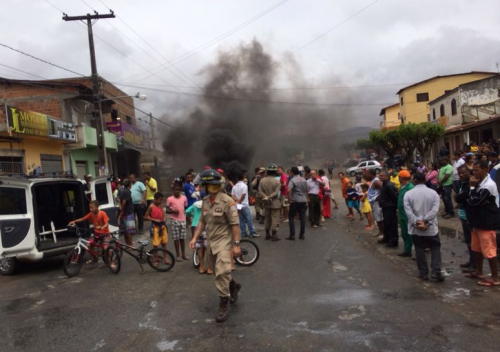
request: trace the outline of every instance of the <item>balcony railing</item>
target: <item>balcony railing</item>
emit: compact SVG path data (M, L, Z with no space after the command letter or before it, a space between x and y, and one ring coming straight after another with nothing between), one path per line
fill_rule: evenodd
M21 162L8 162L0 161L0 174L23 174L24 172L23 167L23 163Z

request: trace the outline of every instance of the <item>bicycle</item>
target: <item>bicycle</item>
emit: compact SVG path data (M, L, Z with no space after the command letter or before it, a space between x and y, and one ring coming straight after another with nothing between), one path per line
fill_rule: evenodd
M105 251L102 242L91 233L91 239L87 240L82 237L82 233L79 227L71 225L67 227L69 232L74 230L79 239L74 249L68 252L65 257L63 269L65 274L70 278L78 275L80 272L83 265L85 253L88 252L91 256L93 260L97 262L99 257L102 257L103 261L115 275L120 271L121 263L119 253L116 252L116 248L110 247ZM87 235L93 231L90 229L86 231ZM93 250L90 248L96 248Z
M157 271L166 272L172 269L175 264L175 256L169 251L162 248L154 248L148 251L144 250L146 246L148 246L150 241L144 240L137 241L136 243L140 244L139 248L133 247L119 241L120 234L116 232L112 234L112 235L115 240L115 246L113 249L109 248L108 251L116 249L118 256L122 257L123 251L137 260L142 270L140 274L144 274L143 264L148 263L150 267ZM165 259L170 259L169 263L165 263Z
M258 260L260 256L260 250L258 246L252 241L248 239L240 239L240 248L241 252L240 255L234 257L235 262L239 265L244 266L251 266L255 264ZM198 252L199 248L196 248L193 254L193 266L198 269L200 265L199 261Z

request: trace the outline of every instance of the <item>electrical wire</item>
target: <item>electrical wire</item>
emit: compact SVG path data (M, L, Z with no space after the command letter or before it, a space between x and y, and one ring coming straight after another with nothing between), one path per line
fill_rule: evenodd
M80 76L84 77L86 76L82 74L52 63L45 60L24 52L2 43L0 43L0 46L7 48L14 51L31 58L40 61L44 63L60 69L77 75Z
M0 63L0 66L2 66L25 74L31 76L43 79L48 79L41 76L27 72L7 65L3 64Z
M135 85L119 84L115 85L137 88L147 90L169 93L200 97L214 99L229 100L233 101L254 102L259 103L282 104L296 105L315 106L377 106L388 106L392 104L386 103L367 103L365 104L361 103L357 104L337 103L317 103L303 102L281 101L267 100L255 99L239 98L233 97L215 96L204 94L181 92L167 90L147 87Z
M171 65L176 65L182 62L217 43L249 25L259 19L291 0L282 0L253 17L228 31L209 41L191 50L175 59L170 61L174 63ZM145 73L143 72L124 79L125 80L129 80L138 76L139 76ZM137 81L133 82L134 83L140 82L152 76L153 75L149 75ZM156 70L162 66L158 66L151 69L152 70ZM160 73L166 69L161 69L155 72Z

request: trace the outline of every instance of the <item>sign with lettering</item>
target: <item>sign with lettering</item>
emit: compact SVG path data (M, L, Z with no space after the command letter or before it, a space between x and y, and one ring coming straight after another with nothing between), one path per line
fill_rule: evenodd
M73 123L60 120L41 113L26 111L7 105L6 106L7 123L10 133L16 133L65 140L75 142L76 138L75 127Z
M124 141L138 147L149 148L149 140L147 134L140 129L134 126L128 124L121 121L117 121L115 122L107 122L106 126L109 132L115 133L118 137L122 137L123 141Z

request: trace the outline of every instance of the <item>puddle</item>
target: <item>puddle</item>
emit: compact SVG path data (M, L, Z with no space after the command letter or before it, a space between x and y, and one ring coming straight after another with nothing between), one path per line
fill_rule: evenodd
M173 351L175 347L178 344L179 340L169 341L164 340L157 344L157 348L161 351Z
M347 305L372 304L374 303L373 294L368 290L355 289L353 290L345 290L337 291L333 294L329 295L315 295L311 296L310 301L317 304L343 304Z
M457 230L444 227L439 227L439 234L442 235L446 236L450 238L463 238L463 232Z

